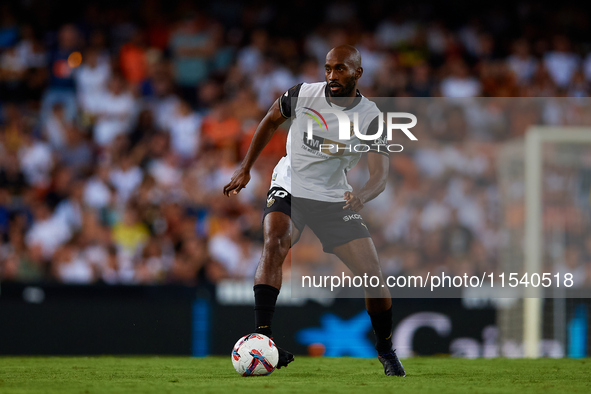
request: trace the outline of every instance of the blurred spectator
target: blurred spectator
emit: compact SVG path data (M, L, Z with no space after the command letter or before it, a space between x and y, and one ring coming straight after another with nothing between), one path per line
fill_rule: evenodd
M443 246L444 252L450 256L457 257L464 256L468 254L471 248L474 237L470 229L464 226L459 222L458 217L457 210L453 210L449 222L445 227L443 231L444 236L443 241Z
M585 78L588 84L591 83L591 53L589 53L586 57L583 65Z
M170 126L171 146L172 151L185 160L189 160L194 158L199 150L201 143L201 117L192 111L191 107L187 101L183 100L178 103L176 110L176 115Z
M445 224L449 223L451 215L451 209L445 202L445 192L438 187L434 192L435 198L428 203L423 209L421 215L421 228L425 231L429 231L441 229Z
M119 204L125 204L139 185L140 185L143 178L142 170L133 162L133 158L126 154L119 159L119 166L110 170L110 181L114 187L117 193L117 200Z
M392 14L392 16L381 21L376 30L376 37L381 46L388 48L392 48L409 41L413 38L416 32L416 26L414 21L403 18L402 14L397 12Z
M95 281L95 273L90 265L87 261L85 261L75 241L73 240L62 246L57 250L53 257L52 269L55 273L56 278L62 283L75 284L87 284Z
M87 180L84 190L84 204L95 209L99 209L107 207L114 199L114 189L110 182L110 177L109 166L103 164L96 167L93 175Z
M20 167L18 159L15 155L10 154L5 156L0 161L0 188L8 192L10 196L19 197L25 192L27 185L25 177Z
M35 138L29 133L25 133L21 136L22 140L22 145L18 153L20 165L23 172L29 185L40 188L47 187L51 181L50 174L53 168L54 162L53 155L50 146L44 142Z
M231 66L234 60L236 48L235 47L238 38L235 34L231 34L226 37L226 29L221 23L212 22L211 30L212 44L214 51L209 61L210 65L209 70L209 74L219 75L222 73L226 73Z
M157 239L152 238L146 245L143 250L141 258L138 258L136 266L134 270L135 272L135 283L148 284L162 282L166 271L169 268L166 262L166 258L163 254L161 246Z
M234 222L224 222L224 230L211 237L209 245L209 252L213 258L220 262L224 267L229 276L236 279L249 277L253 276L260 257L261 249L246 241L241 234L238 223Z
M169 46L172 54L176 81L183 90L185 98L194 103L196 98L195 85L197 85L206 79L208 75L208 58L213 55L215 49L209 23L205 15L200 13L196 15L189 14L180 22L175 30L171 34Z
M235 146L241 131L241 126L238 120L232 115L230 104L224 101L219 101L213 108L210 114L209 114L203 119L202 132L206 142L218 148L222 148Z
M129 136L129 142L131 147L135 147L139 143L146 143L159 131L155 123L153 113L148 109L144 109L139 113L135 127Z
M0 177L0 240L3 240L8 234L9 229L10 215L9 206L11 198L10 192L5 188Z
M45 190L45 200L49 206L53 209L63 200L67 198L70 191L73 179L73 172L67 167L57 166L52 173L51 182Z
M111 71L109 63L100 61L100 54L97 48L89 48L84 52L83 63L76 72L76 82L79 105L82 110L92 116L97 114L100 110L102 100L107 89L107 84L111 75Z
M58 47L49 53L49 85L42 100L41 119L47 119L51 110L56 102L60 102L64 105L67 120L72 120L76 114L77 110L75 88L74 69L80 65L83 56L78 52L80 44L79 32L74 25L63 25L58 32Z
M163 11L161 2L149 0L144 3L143 11L147 27L146 37L149 46L163 51L168 45L170 32L170 26L169 15Z
M45 135L48 141L54 150L62 148L65 144L66 129L71 126L71 122L66 120L63 103L57 103L53 106L51 114L45 125Z
M239 89L230 104L230 110L232 114L240 123L243 129L246 129L254 124L259 122L264 113L268 109L261 110L257 104L255 94L249 89Z
M84 184L80 181L75 181L70 187L69 197L59 202L56 207L54 215L57 220L61 220L69 229L70 233L74 234L80 232L82 227L83 205L83 190Z
M264 54L267 51L269 39L266 31L262 29L258 29L251 33L250 42L248 46L246 46L239 51L237 62L241 72L244 76L248 76L257 72L264 58Z
M318 64L315 59L309 59L303 63L300 70L300 74L296 77L297 81L305 83L313 83L323 79L323 74ZM364 75L366 73L364 67Z
M25 73L27 69L27 65L26 60L21 57L18 53L16 47L10 47L3 52L0 57L0 92L7 97L13 97L14 100L21 100Z
M120 262L126 259L121 258L115 246L109 246L107 255L106 262L102 268L101 275L101 279L108 284L130 284L134 279L134 271Z
M126 80L134 86L137 85L145 79L147 71L147 67L146 48L145 48L143 32L138 29L133 35L131 41L123 45L119 54L120 64L122 73Z
M0 12L0 49L4 49L11 46L17 42L18 36L18 28L17 21L14 15L11 11L10 3L6 3L1 5Z
M173 152L169 152L164 157L152 160L148 166L148 171L151 176L156 182L157 185L162 189L166 191L177 188L180 184L182 177L182 171L179 164L179 161Z
M581 250L575 245L570 244L566 248L561 257L562 261L555 266L555 272L560 273L562 277L568 273L572 274L573 282L573 287L578 288L583 287L588 282L587 273L587 267L582 264L582 259Z
M289 69L278 64L275 58L269 56L264 59L257 72L249 76L252 80L252 85L258 97L257 101L259 106L263 110L268 109L275 100L279 96L296 83Z
M427 63L420 63L413 67L411 79L410 84L410 95L417 97L428 97L432 96L434 86L431 77L430 73L430 69Z
M94 128L94 139L97 145L101 147L107 147L119 134L127 134L131 131L132 121L132 117L136 111L134 98L125 85L125 82L122 77L118 75L113 75L108 84L108 89L101 98L96 110L97 119Z
M197 284L198 275L199 267L191 261L187 255L179 253L175 255L174 261L170 270L168 281L172 283L188 285L193 285Z
M48 205L45 202L37 201L33 208L34 223L27 233L25 241L28 248L32 250L38 256L47 261L51 259L58 247L68 241L72 235L66 223L53 215Z
M363 68L363 78L360 79L358 83L361 88L370 87L376 82L375 78L381 64L384 60L384 54L379 49L377 41L373 34L366 33L362 37L359 44L357 46L362 58ZM316 75L315 81L322 80L324 76L317 72ZM315 66L318 66L317 62Z
M163 129L168 129L174 120L175 113L180 99L173 92L174 87L172 81L172 80L165 69L164 65L157 65L151 83L151 88L153 95L149 102L152 111L154 115L155 122L158 128Z
M37 37L33 27L30 25L24 25L21 29L21 39L16 46L16 50L19 56L28 68L42 68L47 66L47 59L46 52L42 44Z
M80 130L73 126L68 126L65 131L65 145L60 149L58 159L61 165L63 165L69 168L78 176L87 176L92 171L92 167L94 163L94 156L93 147Z
M518 83L522 85L529 83L538 65L538 63L534 57L530 53L530 49L528 43L525 39L520 39L513 43L513 54L507 58L507 62L510 68L516 76Z
M127 205L119 222L114 225L113 230L113 239L115 244L120 248L126 251L128 254L133 255L137 253L146 243L149 237L149 232L145 225L139 221L137 209L132 204Z
M469 75L468 68L462 60L458 59L452 61L448 64L449 70L449 76L442 80L440 88L441 90L441 94L445 97L472 97L480 95L481 87L479 81Z
M580 60L578 56L570 51L570 43L567 37L561 35L554 37L553 42L554 50L546 53L543 60L544 64L553 80L559 87L567 87L580 64Z

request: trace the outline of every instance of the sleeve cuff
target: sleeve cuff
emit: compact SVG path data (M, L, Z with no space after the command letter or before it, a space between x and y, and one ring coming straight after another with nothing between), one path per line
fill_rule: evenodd
M282 98L280 97L278 101L279 109L281 114L284 118L288 119L289 117L285 115L282 107Z

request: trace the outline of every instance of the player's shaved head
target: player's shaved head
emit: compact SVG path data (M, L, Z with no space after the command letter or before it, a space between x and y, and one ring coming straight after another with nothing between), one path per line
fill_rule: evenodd
M325 71L326 80L332 97L354 97L356 93L356 85L357 81L361 76L363 72L361 65L361 56L359 52L355 47L348 45L340 45L330 50L326 56Z
M340 45L335 47L329 51L326 58L327 62L329 62L329 58L339 63L344 63L348 65L354 69L361 68L361 56L359 51L354 47L350 45Z

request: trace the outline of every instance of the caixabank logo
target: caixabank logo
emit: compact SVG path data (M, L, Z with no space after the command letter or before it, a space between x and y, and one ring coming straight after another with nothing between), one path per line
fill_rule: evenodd
M380 151L385 150L391 153L401 152L404 148L401 144L389 144L393 137L394 130L401 130L412 142L419 139L409 130L417 124L417 119L414 114L403 112L395 112L379 113L376 132L372 134L364 134L360 132L359 121L359 113L354 112L352 122L347 113L337 109L321 109L320 112L309 107L304 107L304 114L308 116L307 129L303 139L305 146L329 155L341 155L347 152L363 153L372 150ZM314 124L318 125L321 131L329 131L328 123L323 115L331 114L337 117L338 124L338 141L314 135ZM395 123L395 119L409 119L409 123ZM347 143L355 136L361 143L353 144Z

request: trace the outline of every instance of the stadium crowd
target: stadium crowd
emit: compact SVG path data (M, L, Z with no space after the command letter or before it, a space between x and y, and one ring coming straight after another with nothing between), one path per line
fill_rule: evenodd
M361 212L372 230L386 274L433 272L439 269L468 273L494 270L503 236L496 160L502 142L521 136L532 123L566 124L558 103L552 111L530 111L510 99L462 101L461 97L587 97L591 91L590 26L584 14L564 2L547 9L534 2L521 2L483 15L474 7L466 6L460 22L454 13L429 3L391 9L389 2L332 2L323 8L307 0L289 6L260 1L249 5L227 0L199 7L188 1L168 2L153 0L131 3L95 2L64 13L60 25L49 24L61 10L60 3L33 1L0 4L0 279L72 283L143 284L216 282L225 278L252 278L262 247L261 217L273 167L284 154L287 130L279 129L254 168L250 185L236 198L224 198L221 191L245 153L258 122L276 98L295 83L324 81L322 64L329 48L346 42L360 48L364 71L358 88L367 97L423 97L414 103L440 103L441 108L424 115L429 121L419 126L420 143L391 156L391 175L386 192ZM326 271L326 258L307 234L292 255L300 272L316 273ZM576 266L591 262L591 228L578 228L584 252L574 257ZM352 182L360 185L365 175L362 164L350 174ZM580 200L580 217L587 217L589 201Z

